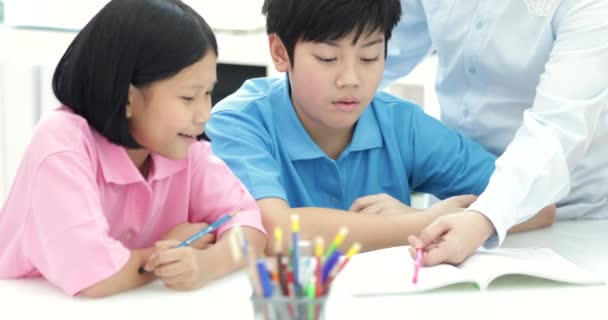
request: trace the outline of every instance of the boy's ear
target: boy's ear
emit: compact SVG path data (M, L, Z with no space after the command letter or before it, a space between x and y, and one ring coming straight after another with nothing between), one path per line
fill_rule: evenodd
M290 62L289 57L286 49L283 43L279 37L276 33L271 33L268 38L271 57L276 70L279 72L289 72Z

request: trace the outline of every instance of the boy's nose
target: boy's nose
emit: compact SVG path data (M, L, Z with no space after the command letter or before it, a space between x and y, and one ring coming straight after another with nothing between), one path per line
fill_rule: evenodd
M355 66L345 66L337 80L337 83L338 87L357 86L360 84L360 78L357 70Z

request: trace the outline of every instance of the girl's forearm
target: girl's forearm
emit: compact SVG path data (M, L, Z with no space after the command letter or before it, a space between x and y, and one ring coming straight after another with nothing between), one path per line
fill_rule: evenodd
M138 274L138 269L145 264L153 252L153 248L144 248L146 249L132 250L131 252L131 256L125 265L116 273L108 278L101 281L87 288L80 292L80 295L91 298L100 298L105 297L130 290L147 284L155 279L154 274L150 272L143 274Z
M230 230L221 235L221 237L214 245L207 249L199 251L200 259L200 263L205 264L212 264L213 267L207 267L206 279L205 283L215 280L234 272L244 267L245 263L244 259L237 261L234 260L230 246ZM260 231L254 228L248 227L241 227L243 232L250 245L250 249L257 254L256 255L261 256L266 245L266 236Z

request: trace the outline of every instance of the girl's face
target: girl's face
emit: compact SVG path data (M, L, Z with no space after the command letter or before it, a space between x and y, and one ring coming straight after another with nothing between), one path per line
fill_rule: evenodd
M196 137L203 133L205 124L210 117L211 103L211 93L217 80L216 71L216 64L217 58L213 52L209 52L199 61L183 69L175 75L169 78L154 82L144 87L139 88L132 85L129 90L129 99L126 110L130 133L143 150L130 150L129 154L141 159L133 159L136 165L140 165L150 152L172 159L183 159L187 156L190 145L196 142Z

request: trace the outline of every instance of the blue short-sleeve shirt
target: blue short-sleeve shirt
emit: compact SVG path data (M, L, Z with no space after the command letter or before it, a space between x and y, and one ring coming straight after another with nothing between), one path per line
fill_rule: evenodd
M213 152L225 161L247 187L255 199L274 197L286 200L291 207L323 207L347 210L357 198L371 194L386 193L406 204L410 204L410 192L415 191L430 193L440 198L463 194L480 194L484 189L494 169L495 157L476 143L424 113L419 106L382 92L377 93L370 104L357 121L352 140L336 161L328 157L316 144L305 130L295 111L289 95L289 84L287 78L260 78L246 81L240 89L217 104L206 127L206 132L212 141Z

